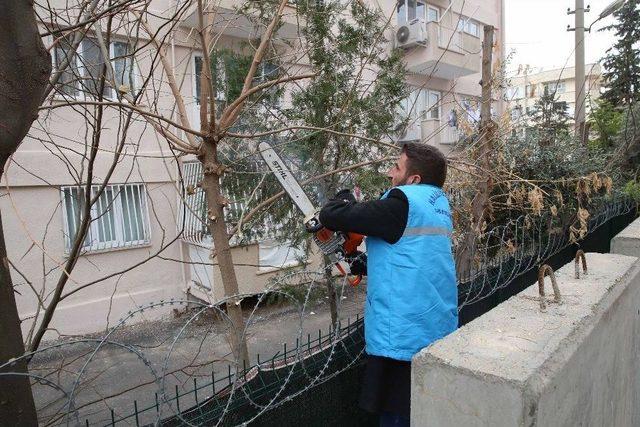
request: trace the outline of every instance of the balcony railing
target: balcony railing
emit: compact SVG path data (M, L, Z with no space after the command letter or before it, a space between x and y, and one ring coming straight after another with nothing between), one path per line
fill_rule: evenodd
M414 47L406 51L405 59L409 72L448 79L479 73L481 69L481 42L479 38L437 22L429 22L425 24L427 44L423 47Z

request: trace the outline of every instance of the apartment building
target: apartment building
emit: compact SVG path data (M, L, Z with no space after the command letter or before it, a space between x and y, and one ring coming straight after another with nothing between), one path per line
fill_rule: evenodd
M100 145L92 162L94 203L88 234L82 245L82 255L69 275L47 337L101 331L143 304L174 299L195 298L212 303L224 297L220 273L209 258L213 243L200 218L205 209L204 196L197 185L202 175L201 165L193 155L175 156L167 146L164 135L139 116L130 119L115 108L105 108L101 118ZM167 84L167 74L159 64L156 48L143 31L134 32L123 22L116 26L106 50L101 48L96 28L89 29L68 69L61 76L49 109L44 110L4 173L0 209L17 291L16 298L25 336L42 316L43 302L49 301L57 285L66 274L64 270L79 224L94 133L92 120L68 101L91 101L101 89L107 101L117 99L118 90L135 95L149 78L144 94L160 114L177 121L176 102ZM406 82L414 88L404 107L412 122L399 140L422 140L446 149L457 139L458 129L447 120L452 111L466 107L470 113L480 94L479 78L482 25L489 24L496 26L496 61L503 56L502 1L415 1L369 0L393 20L388 36L394 47L403 49L410 74ZM162 25L186 3L173 0L155 0L151 3L150 26L159 30L158 38L164 40L166 59L176 79L193 129L200 128L199 100L202 62L194 1L176 27ZM232 250L241 294L264 291L271 277L283 268L299 265L299 250L265 238L242 244L234 242ZM256 25L235 12L240 0L220 0L213 25L217 29L216 48L237 52L250 52L248 41L256 38ZM54 71L69 58L71 40L43 38L52 53ZM288 6L277 37L294 41L300 34L294 6ZM130 323L170 315L175 306L161 306L135 317ZM115 86L99 87L100 70L105 63L114 75ZM256 78L268 78L273 71L265 62ZM48 3L64 13L67 2L56 0ZM293 46L277 45L285 58ZM46 21L47 12L41 11L43 29L54 23ZM215 97L222 102L225 94L220 90ZM181 129L170 127L178 135L183 136ZM286 89L281 102L289 102ZM99 195L101 183L109 183ZM230 211L242 207L232 203ZM114 163L116 152L122 153Z
M461 124L463 120L472 125L479 120L482 38L485 24L495 26L493 58L495 64L504 59L504 0L477 1L443 0L401 0L397 1L384 1L385 12L393 15L396 26L390 37L394 42L394 46L404 50L406 63L409 74L407 82L413 90L403 107L403 113L409 117L409 124L399 135L399 141L421 140L437 146L445 152L449 152L462 135ZM503 107L496 101L493 109L497 112Z
M100 116L99 148L90 162L98 118L89 116L79 104L95 101L101 89L105 103L117 101L117 91L137 95L144 82L148 80L141 105L178 122L175 99L167 83L167 76L147 33L123 20L115 20L106 51L98 42L100 35L95 26L90 28L67 69L61 76L53 97L14 156L3 176L0 206L19 311L26 339L43 314L43 303L50 301L57 284L65 279L65 267L82 217L88 168L92 165L93 183L90 195L97 200L90 210L91 221L87 235L81 245L82 254L67 279L46 340L62 335L96 332L114 325L130 311L152 302L197 298L208 303L224 298L220 273L209 257L213 245L198 215L204 210L204 197L196 185L203 173L194 155L176 157L168 147L164 136L140 115L129 117L117 108L106 107ZM166 59L177 81L193 129L199 129L198 84L197 74L202 63L199 35L194 29L196 1L189 6L180 0L154 0L149 7L149 26L158 31L157 39L164 41ZM298 265L297 249L266 239L246 245L235 245L232 250L241 293L255 293L264 290L271 277L283 268ZM247 40L256 36L254 24L237 16L235 1L222 1L214 25L219 29L217 47L235 50L246 49ZM69 37L46 36L42 39L51 52L54 72L71 57L72 31ZM75 21L78 12L61 0L47 3L62 18L56 22L47 21L52 11L38 10L42 30ZM127 323L132 323L170 315L179 307L166 305L145 311ZM284 37L296 30L295 8L289 8L277 36ZM100 75L104 64L115 79L115 85L100 86ZM166 25L181 7L191 7L177 26ZM189 184L197 189L184 199L180 195ZM170 127L173 133L184 136L178 128ZM98 192L103 182L108 182L102 193ZM261 69L259 78L270 71Z
M555 94L557 107L566 109L572 122L575 111L575 97L576 93L575 68L569 67L533 72L529 66L521 66L510 80L509 87L506 91L505 96L511 115L512 120L515 124L524 123L522 119L532 111L536 103L545 92ZM599 98L602 85L601 65L597 63L586 65L585 70L586 104L585 108L588 115L593 101Z

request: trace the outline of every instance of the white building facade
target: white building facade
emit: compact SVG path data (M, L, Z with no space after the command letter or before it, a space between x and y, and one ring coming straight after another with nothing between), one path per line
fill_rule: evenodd
M98 43L100 35L93 26L80 44L68 71L62 74L54 95L6 169L0 203L4 230L24 336L28 339L61 280L66 282L46 338L105 330L138 306L162 300L196 298L213 303L224 297L219 271L209 258L212 242L198 219L205 202L197 184L202 170L194 155L178 156L170 150L159 127L135 114L129 116L111 105L99 114L99 133L94 128L97 115L88 119L85 111L72 104L92 102L101 89L106 103L118 101L119 92L141 97L143 106L153 104L155 110L178 123L177 105L168 84L168 73L160 66L156 48L144 31L133 34L125 22L117 22L108 42ZM495 57L499 62L504 42L502 1L369 1L393 20L388 36L396 47L402 48L410 74L407 81L414 89L405 109L413 120L399 140L419 140L439 146L445 151L457 139L459 130L448 121L452 110L473 110L472 103L479 100L482 26L496 26ZM179 25L163 27L184 3L171 0L153 0L149 27L158 29L167 63L177 82L193 129L199 129L198 75L202 60L193 4L182 16ZM241 294L262 292L273 275L284 267L299 265L299 250L267 240L234 247L232 251ZM222 0L213 23L216 33L216 48L250 52L247 42L256 36L254 24L236 14L237 0ZM87 190L95 202L89 211L92 219L77 262L69 273L65 268L81 218ZM73 31L67 39L59 34L43 37L52 54L54 73L70 56ZM283 25L278 30L281 37L297 38L297 21L294 6L287 6ZM103 66L111 71L115 84L100 88L98 77ZM143 318L149 320L171 314L172 306L149 311ZM56 0L49 3L59 12L74 15L75 11L65 11L66 2ZM409 26L409 43L397 34L404 26ZM43 33L52 25L41 12ZM178 127L165 125L177 135L185 136ZM87 189L88 169L92 170L92 185ZM182 199L183 190L191 184L194 188ZM260 72L270 74L268 67Z

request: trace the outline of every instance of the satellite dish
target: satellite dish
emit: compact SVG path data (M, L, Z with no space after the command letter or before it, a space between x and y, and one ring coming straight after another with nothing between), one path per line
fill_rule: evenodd
M402 26L397 30L396 37L397 41L400 43L404 43L408 41L410 35L410 31L408 26Z

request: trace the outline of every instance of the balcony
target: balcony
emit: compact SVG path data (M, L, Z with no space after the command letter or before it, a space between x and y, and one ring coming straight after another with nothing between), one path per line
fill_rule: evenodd
M423 142L437 146L452 146L457 143L464 134L460 129L449 126L446 122L444 123L439 120L428 119L418 120L408 124L406 128L401 130L396 137L397 143L412 142Z
M409 72L422 75L437 77L449 80L481 72L481 42L479 38L458 30L453 29L436 22L425 23L426 45L422 46L418 45L407 49L405 55L405 62Z
M257 26L246 17L238 13L235 9L243 3L237 0L218 0L216 4L213 27L215 32L233 37L245 39L252 39L260 36L264 28ZM297 15L296 8L289 5L285 7L282 19L282 25L278 28L277 33L278 38L294 38L298 37L298 28L300 19ZM186 15L187 17L181 22L182 26L189 28L198 28L198 23L197 4L193 3Z

